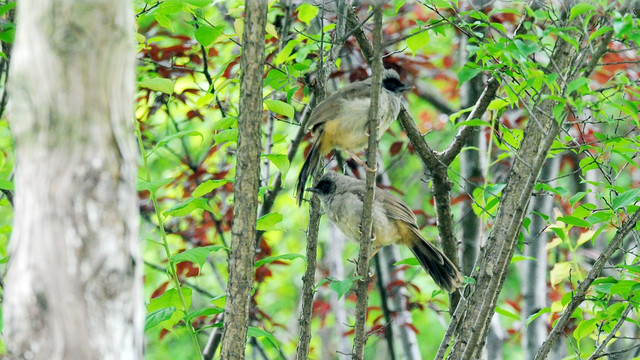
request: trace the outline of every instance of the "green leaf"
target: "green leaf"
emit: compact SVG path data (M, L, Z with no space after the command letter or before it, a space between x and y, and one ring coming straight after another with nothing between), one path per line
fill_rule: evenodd
M548 307L546 307L539 310L539 311L534 314L530 315L526 320L526 326L530 326L528 325L540 316L546 313L550 313L551 311L552 310Z
M303 22L308 26L310 25L310 21L316 17L319 11L317 7L307 3L303 3L297 8L298 13L297 15L299 20Z
M557 262L553 267L550 273L550 280L552 287L562 282L564 279L568 278L572 265L570 262Z
M204 316L219 314L224 312L224 309L218 308L203 308L198 310L191 312L185 316L185 321L190 321L197 317Z
M472 68L465 66L460 70L458 74L458 78L459 82L458 87L463 83L473 78L478 75L481 71L481 69L479 68Z
M274 24L270 23L267 23L265 29L267 34L268 34L275 38L279 38L277 32L277 30Z
M232 129L226 129L221 131L216 134L213 138L216 143L235 142L237 142L238 134L238 129L234 128Z
M282 221L283 217L282 215L276 212L275 212L264 215L257 220L257 230L261 231L265 231L280 230L275 226Z
M490 128L491 124L489 122L479 119L470 119L472 120L468 120L460 122L455 125L455 127L466 126L489 126Z
M289 160L287 156L283 154L270 154L264 156L271 161L278 169L282 174L282 179L284 179L285 178L290 166Z
M426 46L429 42L430 38L428 31L424 31L418 30L415 34L408 38L406 40L407 45L411 51L415 54L419 48Z
M329 288L338 294L338 300L351 289L352 286L355 279L349 277L341 281L336 280L331 282L329 285Z
M272 100L268 99L263 101L267 107L270 111L274 112L280 115L286 116L288 118L293 118L295 111L293 106L282 101L278 100Z
M217 251L221 249L228 249L227 247L220 245L212 245L206 246L193 248L171 256L172 260L177 263L185 261L189 261L197 265L201 268L209 255L211 251Z
M568 215L566 216L556 218L558 219L556 220L561 221L569 225L570 225L587 228L590 227L590 223L587 221L576 217L574 216Z
M571 95L574 91L579 90L583 88L588 88L589 80L583 76L572 81L567 85L567 89L566 94Z
M628 298L631 294L634 287L640 286L640 285L637 281L627 280L620 280L616 284L611 285L610 292L613 294L617 294L623 298Z
M500 307L501 306L496 306L495 312L502 315L515 320L520 321L520 316L509 311Z
M568 200L571 206L573 207L575 203L581 200L590 190L586 192L579 192L575 194Z
M637 274L640 274L640 265L631 265L619 264L621 265L616 265L616 268L623 268L629 271L633 272Z
M217 38L223 34L224 27L225 26L221 25L214 27L207 26L202 24L195 32L195 38L202 46L207 47L211 45Z
M591 4L582 2L578 2L578 3L573 5L571 9L570 14L569 21L573 20L575 17L585 13L594 9L595 9L595 6Z
M166 179L162 179L150 181L144 181L139 179L136 185L136 190L139 191L149 191L153 193L159 188L168 184L175 180L174 178L164 178Z
M204 136L198 131L192 130L188 131L182 131L173 134L164 138L157 143L151 151L146 154L147 158L156 151L170 142L175 139L186 136L198 136L203 140L204 140Z
M185 216L189 214L193 211L197 209L202 209L214 213L216 212L208 204L208 200L204 198L191 198L178 204L163 213L164 216L168 216L179 217Z
M170 306L172 307L161 308L150 313L146 315L145 322L144 331L154 327L164 321L168 320L172 317L176 310L176 306Z
M152 78L141 80L143 81L138 82L139 87L149 89L153 91L158 91L169 95L173 94L174 90L175 81L169 79L156 77L157 78Z
M0 179L0 189L7 190L15 190L14 185L14 184L12 181L4 179Z
M535 257L531 257L519 255L514 255L516 256L513 256L510 263L514 263L526 260L538 261L537 260Z
M637 189L632 189L624 192L613 199L612 204L612 208L615 210L626 207L640 200L640 188L635 188Z
M184 314L182 303L178 291L175 289L171 289L166 291L158 297L151 299L147 307L147 311L150 313L163 308L168 308L172 307L176 308L171 317L158 323L165 329L170 329L181 320ZM190 288L182 288L182 293L187 309L191 306L191 298L192 292Z
M193 191L192 196L195 198L200 197L209 193L213 190L222 186L232 181L231 180L223 179L211 179L213 180L208 180L202 183Z
M397 13L400 8L404 5L406 0L394 0L393 3L394 3L394 7L396 12Z
M15 7L17 3L12 1L2 6L0 6L0 16L1 16L7 13L7 12Z
M304 255L291 253L289 254L284 254L276 256L271 256L257 261L254 265L255 268L258 268L259 266L279 260L288 260L301 259L306 262Z
M415 266L420 265L420 264L417 258L413 257L412 257L399 261L395 263L394 262L394 266L401 265L406 265Z
M573 335L575 339L579 341L590 334L596 329L597 325L597 319L593 318L595 319L592 319L580 321L577 327L574 331Z
M505 107L509 105L509 102L503 99L495 99L493 100L492 100L487 109L490 110L500 110Z
M155 20L159 23L158 24L165 28L170 30L172 32L174 31L173 26L173 22L165 15L161 12L157 11L154 15Z
M212 0L182 0L185 2L191 5L202 8L203 7L210 5L212 2Z
M255 327L249 326L248 329L247 335L251 337L265 337L277 348L279 348L279 344L276 338L270 333L264 330Z

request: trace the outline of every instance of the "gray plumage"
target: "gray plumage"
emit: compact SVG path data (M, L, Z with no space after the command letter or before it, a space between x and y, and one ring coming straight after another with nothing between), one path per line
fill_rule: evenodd
M383 246L394 244L404 245L409 247L425 270L429 273L437 284L445 290L451 292L461 285L462 277L454 264L437 248L423 237L417 225L416 217L411 210L403 201L386 190L377 188L375 192L375 197L373 209L373 230L374 238L372 246L372 256ZM316 193L321 201L324 210L328 218L349 238L356 241L360 240L360 226L362 221L363 205L366 187L364 181L330 171L325 173L316 186L308 190Z
M372 79L370 78L363 81L352 83L343 87L323 100L313 111L306 127L311 130L314 137L313 144L299 175L296 188L298 204L301 204L307 179L313 176L320 160L332 150L337 149L352 152L362 150L368 144L368 135L367 131ZM386 69L382 75L382 86L379 101L379 110L380 120L378 134L378 140L397 117L402 107L402 94L412 87L403 84L394 70Z

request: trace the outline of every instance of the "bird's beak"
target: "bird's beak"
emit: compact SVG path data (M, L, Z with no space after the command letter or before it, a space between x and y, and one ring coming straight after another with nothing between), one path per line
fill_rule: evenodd
M412 90L416 87L412 85L406 85L404 86L399 88L400 91L404 93L405 92L407 92Z
M314 187L310 188L306 188L305 191L306 191L318 194L319 192L319 190Z

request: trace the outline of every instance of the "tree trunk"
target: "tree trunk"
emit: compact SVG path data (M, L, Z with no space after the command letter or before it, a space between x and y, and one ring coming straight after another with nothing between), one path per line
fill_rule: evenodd
M236 179L234 185L234 203L231 252L229 260L229 282L224 317L224 326L221 353L221 359L240 360L245 358L245 347L249 321L249 309L254 270L254 237L256 233L260 163L259 159L261 151L261 127L263 116L262 85L264 62L265 34L267 3L263 1L245 1L246 8L242 44L240 97L238 125L238 147L236 167Z
M533 215L524 249L524 256L534 258L530 260L524 260L520 266L521 273L522 305L523 330L522 343L525 359L532 359L548 333L546 326L548 318L543 315L527 325L526 322L527 318L547 306L548 297L547 280L548 253L546 247L551 233L544 231L548 223L538 215ZM552 216L553 212L554 197L551 195L535 197L530 207L534 211ZM547 160L541 171L540 180L551 180L557 177L560 164L560 157L555 157ZM555 180L549 184L555 187ZM548 220L553 223L553 216Z
M142 359L142 323L143 317L141 271L139 264L137 195L135 190L136 154L133 133L134 64L133 17L131 4L126 0L92 1L63 0L57 1L20 0L17 11L18 23L11 67L11 101L10 118L16 153L15 212L4 305L5 333L10 359Z

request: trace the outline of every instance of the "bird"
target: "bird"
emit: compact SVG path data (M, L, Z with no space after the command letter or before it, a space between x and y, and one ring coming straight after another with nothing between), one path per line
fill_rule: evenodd
M392 244L403 245L409 247L421 265L432 278L438 286L450 293L462 285L463 279L456 266L448 257L423 237L417 225L417 219L406 203L386 190L376 188L373 209L373 225L371 258L375 255L381 247ZM317 194L326 215L348 238L359 242L361 235L360 229L363 213L363 203L366 189L364 181L332 171L327 171L315 186L305 190Z
M341 88L319 103L312 112L306 128L310 130L314 139L309 154L305 160L298 177L296 188L298 205L301 206L307 179L316 175L315 174L319 161L333 149L341 149L357 160L359 159L352 153L361 150L368 144L368 116L371 92L371 78L362 81L352 83ZM402 83L397 72L391 69L385 69L382 74L382 84L379 99L379 110L380 122L378 128L378 140L397 117L402 107L402 94L414 87Z

